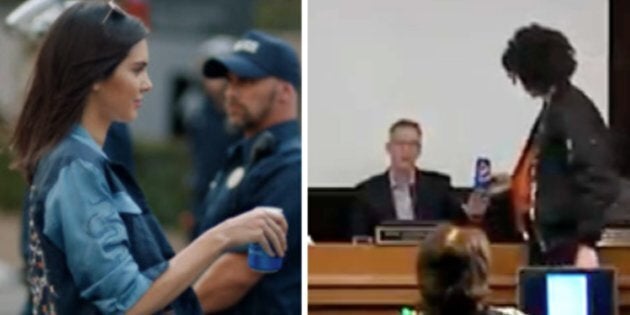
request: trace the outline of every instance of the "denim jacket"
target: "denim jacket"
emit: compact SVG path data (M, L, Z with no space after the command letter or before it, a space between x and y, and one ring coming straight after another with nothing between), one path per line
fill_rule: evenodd
M82 127L76 125L67 137L54 147L38 164L26 203L29 219L27 273L34 311L38 314L116 314L123 313L136 303L152 284L168 267L168 260L174 255L155 217L151 214L143 195L133 178L123 166L110 161L102 150ZM201 312L196 296L189 288L164 310L177 314L197 314Z

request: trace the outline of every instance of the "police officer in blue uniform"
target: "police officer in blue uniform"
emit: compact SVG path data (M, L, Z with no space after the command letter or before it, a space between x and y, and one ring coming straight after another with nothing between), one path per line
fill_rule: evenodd
M300 67L297 55L288 43L259 31L250 31L240 40L236 42L231 54L206 61L203 73L208 77L225 77L229 80L226 91L225 108L229 124L240 129L245 137L230 148L226 165L217 175L212 183L205 201L206 212L202 225L204 229L211 228L231 216L245 212L257 206L269 206L281 208L289 226L287 238L288 249L281 269L275 273L262 274L249 268L247 262L247 247L233 248L222 255L200 279L194 287L204 311L225 314L299 314L301 302L301 251L301 144L298 120L298 93L300 85Z
M223 35L218 35L202 43L198 49L198 56L194 63L194 75L189 75L190 84L179 98L178 105L181 109L188 147L192 164L188 181L191 189L192 199L190 211L184 215L191 240L198 236L199 224L203 217L204 212L203 202L208 190L208 185L225 164L228 148L241 138L241 135L227 127L225 123L226 117L223 107L224 93L227 82L226 78L205 78L200 71L205 61L213 57L230 53L235 40L231 37Z

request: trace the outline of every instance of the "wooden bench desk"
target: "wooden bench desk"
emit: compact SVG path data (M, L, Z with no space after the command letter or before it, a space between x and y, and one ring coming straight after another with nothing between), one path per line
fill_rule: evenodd
M418 248L413 246L394 246L354 245L342 243L324 243L308 247L308 296L309 314L397 314L403 305L416 305L419 300L415 270ZM524 246L516 244L495 244L491 245L492 257L489 302L494 305L516 305L516 275L519 267L524 265L526 255ZM630 314L630 247L606 247L599 249L602 265L615 267L617 271L621 314Z

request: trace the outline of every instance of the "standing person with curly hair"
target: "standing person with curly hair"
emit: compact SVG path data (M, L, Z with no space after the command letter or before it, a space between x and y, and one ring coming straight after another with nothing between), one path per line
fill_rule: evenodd
M512 199L517 220L517 226L529 241L530 249L530 264L561 265L574 265L580 267L595 267L599 265L595 245L600 238L604 223L605 212L613 203L619 192L618 178L615 171L608 130L598 110L587 95L571 83L571 77L576 69L575 50L565 36L559 31L533 24L517 30L502 56L502 65L514 83L518 81L531 96L542 100L543 105L512 178Z

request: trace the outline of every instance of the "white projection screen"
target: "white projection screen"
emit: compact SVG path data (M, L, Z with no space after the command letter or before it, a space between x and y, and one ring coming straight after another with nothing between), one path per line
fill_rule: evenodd
M390 124L400 118L410 118L420 122L424 132L424 147L418 165L422 168L443 172L450 175L456 187L471 186L474 161L478 155L490 157L495 172L511 172L540 105L506 77L500 61L503 50L517 28L534 22L560 30L568 37L577 52L578 68L572 80L596 103L604 118L608 121L608 52L609 32L608 1L580 0L529 0L525 1L481 0L313 0L308 2L308 183L310 187L350 187L367 177L385 170L389 162L384 148Z

